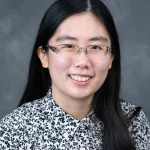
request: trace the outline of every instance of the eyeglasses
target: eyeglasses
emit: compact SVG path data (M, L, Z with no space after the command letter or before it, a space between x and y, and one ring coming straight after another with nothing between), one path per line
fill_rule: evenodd
M60 44L62 45L58 45L55 47L48 45L45 47L45 50L49 49L56 53L57 54L66 58L73 58L76 54L80 54L82 49L84 49L85 54L90 56L94 58L102 58L107 57L108 54L111 53L112 50L113 49L105 45L90 45L85 48L80 47L76 45L68 44Z

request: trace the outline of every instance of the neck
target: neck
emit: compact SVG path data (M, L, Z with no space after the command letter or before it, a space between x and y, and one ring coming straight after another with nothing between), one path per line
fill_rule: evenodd
M81 120L87 116L92 109L92 101L93 97L88 97L80 99L77 99L69 97L65 95L61 95L57 93L56 95L55 92L54 93L52 89L52 95L57 105L63 109L63 111L64 111L70 115L74 118L78 120Z

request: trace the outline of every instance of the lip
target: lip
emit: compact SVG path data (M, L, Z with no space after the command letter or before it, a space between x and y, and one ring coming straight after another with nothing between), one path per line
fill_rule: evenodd
M77 85L85 85L89 84L90 80L91 82L92 76L88 75L83 74L85 75L81 74L83 75L79 74L70 74L68 75L72 82ZM90 77L90 79L86 81L79 81L73 79L73 77L72 79L70 75L76 75L86 77Z

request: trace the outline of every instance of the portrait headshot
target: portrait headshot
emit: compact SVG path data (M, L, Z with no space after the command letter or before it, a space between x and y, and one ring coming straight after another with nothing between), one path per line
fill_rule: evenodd
M1 32L0 39L1 46L0 63L1 68L0 81L0 150L150 150L150 102L149 98L150 68L150 32L149 28L150 24L149 16L150 10L150 1L130 0L59 0L34 0L18 1L2 0L3 5L0 6L0 28Z

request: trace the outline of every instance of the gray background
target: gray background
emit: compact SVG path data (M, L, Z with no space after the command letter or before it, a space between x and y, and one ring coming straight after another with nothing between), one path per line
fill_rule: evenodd
M13 111L16 107L22 95L25 84L27 78L29 61L30 60L31 52L37 32L39 25L41 19L45 11L48 7L54 0L0 0L0 118ZM119 33L121 47L122 63L122 82L121 97L131 103L142 106L147 116L150 121L150 85L150 33L150 0L105 0L105 2L114 17L115 22Z

